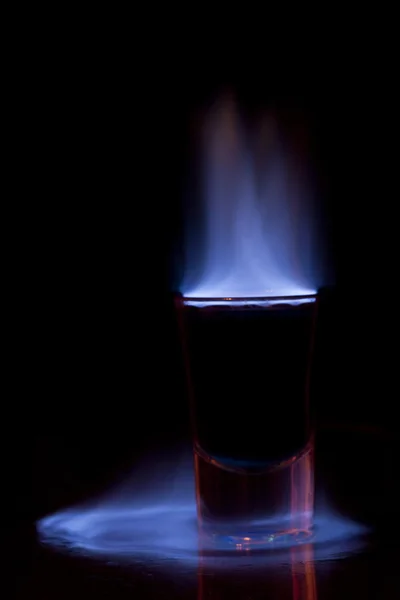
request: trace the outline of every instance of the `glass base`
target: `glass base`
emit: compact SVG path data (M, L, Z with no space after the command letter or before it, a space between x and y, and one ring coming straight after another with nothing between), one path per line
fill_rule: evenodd
M314 537L314 528L307 530L294 530L268 531L252 532L246 535L241 533L237 534L227 534L211 532L203 529L200 534L200 547L205 550L226 551L232 550L241 551L271 549L280 549L311 542Z
M309 541L313 535L314 484L313 480L314 442L312 438L302 451L283 462L261 471L233 469L231 463L227 467L195 449L196 495L200 538L206 546L243 549L264 547L270 545L281 547Z

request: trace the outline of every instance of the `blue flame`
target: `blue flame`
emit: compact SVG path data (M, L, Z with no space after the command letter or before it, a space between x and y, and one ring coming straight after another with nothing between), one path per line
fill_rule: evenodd
M202 177L204 182L203 198L206 212L205 251L202 274L195 273L198 264L189 257L182 290L185 297L244 297L313 294L317 283L304 274L312 268L315 240L310 210L309 177L299 157L290 153L280 136L275 121L266 118L252 139L242 125L233 100L229 98L216 105L204 120L205 171Z
M102 559L133 562L143 560L156 560L170 567L171 559L180 565L197 566L201 554L202 565L208 559L214 568L232 567L232 560L241 564L243 558L234 547L229 554L214 554L215 546L206 547L202 541L200 553L192 468L182 467L170 485L171 492L160 496L166 474L155 474L149 489L136 498L134 489L110 493L108 498L99 499L90 505L67 509L41 519L37 524L37 531L42 542L58 548ZM313 542L314 560L339 558L362 547L362 536L366 531L364 527L343 518L328 509L315 518L316 533ZM252 563L255 567L276 562L290 562L290 547L279 545L279 552L286 551L287 555L270 553L252 556ZM136 489L140 488L136 476Z

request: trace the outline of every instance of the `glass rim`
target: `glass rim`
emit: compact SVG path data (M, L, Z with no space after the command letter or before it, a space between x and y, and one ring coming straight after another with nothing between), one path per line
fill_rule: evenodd
M311 293L291 295L258 296L228 297L195 297L185 296L181 293L176 295L177 302L185 306L201 307L224 306L262 306L264 307L278 305L297 305L316 302L317 298L318 292Z

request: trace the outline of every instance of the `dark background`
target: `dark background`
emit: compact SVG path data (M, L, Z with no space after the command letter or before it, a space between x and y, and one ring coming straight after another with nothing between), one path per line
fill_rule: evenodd
M25 200L17 205L13 257L17 257L14 332L11 348L13 383L10 398L12 439L9 450L12 478L12 497L17 516L12 525L14 532L29 529L38 517L92 495L131 470L146 452L178 446L189 437L185 386L172 299L180 277L182 221L191 152L190 126L193 113L212 102L219 90L232 86L248 109L259 105L297 108L305 115L313 136L327 246L337 283L322 294L314 390L320 422L337 422L390 430L396 434L394 374L397 360L390 344L397 345L396 302L391 298L395 283L393 207L398 187L389 145L393 140L394 115L390 73L385 72L367 55L338 56L311 60L294 52L284 56L279 48L256 54L258 60L240 60L222 50L219 55L181 47L176 55L158 51L156 59L143 65L139 54L131 63L123 52L93 49L72 58L67 52L50 59L47 46L42 57L27 58L27 74L21 106L23 120L21 190Z

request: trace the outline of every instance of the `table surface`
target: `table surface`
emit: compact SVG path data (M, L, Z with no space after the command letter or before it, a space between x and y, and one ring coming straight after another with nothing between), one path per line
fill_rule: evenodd
M400 556L395 512L397 504L395 490L399 479L395 438L382 431L371 428L347 428L331 425L321 429L317 438L317 516L324 519L325 537L317 533L313 543L280 550L255 553L239 553L228 556L200 556L187 542L193 532L180 531L184 546L174 549L175 537L171 537L172 543L164 544L163 535L182 523L177 517L164 514L164 520L169 522L169 530L159 516L146 516L148 523L156 529L152 552L147 548L120 551L124 532L129 539L130 532L128 520L117 530L109 531L107 552L99 552L95 530L85 532L86 547L71 543L71 534L75 535L81 525L69 526L68 515L58 529L39 535L33 527L18 540L14 558L17 564L17 597L22 599L61 600L69 598L137 598L178 599L182 598L254 600L272 598L299 600L322 600L354 598L381 600L400 598L400 580L397 569ZM93 510L103 507L99 502L88 509ZM355 527L346 532L346 523Z

